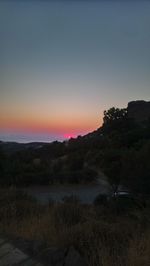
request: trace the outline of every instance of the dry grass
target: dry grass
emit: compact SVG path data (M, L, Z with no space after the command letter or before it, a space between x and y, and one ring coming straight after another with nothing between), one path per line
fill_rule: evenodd
M143 234L139 237L140 236L136 236L133 240L132 238L130 242L127 254L128 265L131 266L143 266L141 265L147 266L149 261L149 265L150 263L150 230L149 230L144 234Z
M17 191L2 191L0 198L0 230L16 237L18 236L27 239L43 241L48 246L67 247L73 245L83 255L89 266L148 266L150 261L150 230L148 224L150 215L149 214L149 210L140 210L128 215L113 215L103 211L103 209L92 206L88 206L77 203L72 203L52 204L49 206L41 206L25 195L20 194L20 196Z

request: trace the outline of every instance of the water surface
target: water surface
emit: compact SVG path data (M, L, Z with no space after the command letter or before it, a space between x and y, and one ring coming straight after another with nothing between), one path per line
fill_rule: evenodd
M54 200L54 201L58 202L62 201L63 197L66 196L75 195L79 198L82 203L92 203L97 195L101 194L105 194L108 193L108 186L106 182L104 180L103 182L95 184L87 185L61 185L45 186L41 186L28 188L24 189L31 195L37 199L40 203L44 204L48 203L50 199Z

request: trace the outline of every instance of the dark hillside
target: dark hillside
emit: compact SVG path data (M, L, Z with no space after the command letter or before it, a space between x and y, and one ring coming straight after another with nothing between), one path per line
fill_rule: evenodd
M98 172L101 171L107 176L108 180L112 187L113 191L117 191L121 185L137 193L149 193L150 187L150 171L149 167L150 149L150 135L149 102L139 101L128 103L127 109L111 108L104 112L103 125L93 132L82 137L80 136L75 139L70 139L69 141L48 143L31 143L27 144L9 143L0 142L0 182L2 186L14 185L18 186L38 184L42 185L47 185L55 183L85 183L94 182L98 176ZM136 109L136 113L132 111ZM134 116L137 115L139 119Z

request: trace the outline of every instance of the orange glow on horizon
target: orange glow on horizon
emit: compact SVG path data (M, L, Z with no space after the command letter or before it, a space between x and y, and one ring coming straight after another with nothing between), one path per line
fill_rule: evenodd
M66 118L55 117L52 119L45 118L45 119L31 117L30 118L22 117L14 118L16 117L9 117L5 118L0 116L0 130L7 130L27 132L40 133L56 133L61 134L69 138L69 134L72 138L72 136L77 136L78 134L82 134L87 133L96 129L100 126L100 122L98 120L97 124L92 118L86 119L74 117L71 119L66 117ZM65 132L70 132L68 133Z
M83 135L95 130L99 127L100 127L102 121L103 120L98 118L98 122L96 116L89 116L86 113L86 117L82 115L81 116L77 115L74 112L71 116L71 113L67 114L62 114L60 113L56 115L56 113L51 115L44 116L42 112L37 113L37 115L34 113L17 112L13 113L9 112L4 112L4 109L3 111L0 115L0 130L2 131L6 131L10 132L12 131L16 132L29 133L45 133L57 135L57 134L62 135L65 139L74 138L78 136L79 135Z

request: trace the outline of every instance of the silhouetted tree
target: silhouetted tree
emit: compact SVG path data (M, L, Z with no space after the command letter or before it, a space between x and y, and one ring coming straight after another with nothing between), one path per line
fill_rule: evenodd
M120 121L125 120L123 119L127 117L127 109L123 108L125 109L121 109L113 107L111 108L110 109L106 111L105 109L104 113L104 117L103 120L104 124L110 124L117 121Z
M113 107L106 111L105 109L104 113L103 122L103 127L102 125L103 132L108 133L113 133L111 132L115 130L119 131L122 131L122 128L124 131L124 128L129 127L129 120L127 116L127 109L121 109Z

